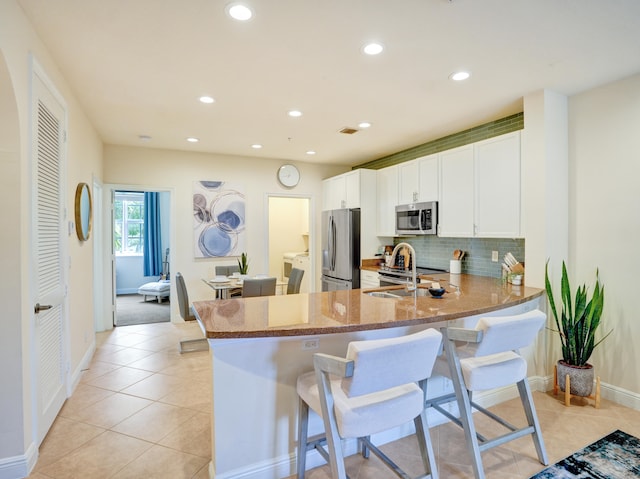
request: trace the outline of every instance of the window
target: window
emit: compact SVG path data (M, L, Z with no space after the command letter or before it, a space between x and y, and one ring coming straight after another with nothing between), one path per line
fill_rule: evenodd
M116 255L143 255L144 224L144 194L140 192L116 192L115 196L114 211L114 248Z

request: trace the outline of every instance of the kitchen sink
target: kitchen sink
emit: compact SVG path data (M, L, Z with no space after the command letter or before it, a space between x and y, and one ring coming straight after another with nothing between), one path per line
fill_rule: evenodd
M385 298L398 298L401 296L390 292L382 291L372 291L374 292L370 292L364 293L372 297Z
M381 291L376 291L366 292L366 294L373 297L386 298L393 298L412 297L415 293L412 291L408 291L404 289L393 289L395 290ZM417 288L417 296L430 296L428 289L422 288Z

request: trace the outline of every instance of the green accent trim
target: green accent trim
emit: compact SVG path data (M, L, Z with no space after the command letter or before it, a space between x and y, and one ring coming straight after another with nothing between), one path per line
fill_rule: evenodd
M515 131L524 129L524 113L521 112L516 114L463 131L434 140L399 152L364 163L353 167L353 169L365 168L368 169L379 169L408 161L425 156L458 147Z

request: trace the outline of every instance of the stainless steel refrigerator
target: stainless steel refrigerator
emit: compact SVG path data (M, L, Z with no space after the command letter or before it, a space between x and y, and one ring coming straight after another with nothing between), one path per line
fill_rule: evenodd
M340 210L323 211L322 216L322 291L331 291L349 289L356 289L360 287L360 209L338 209Z

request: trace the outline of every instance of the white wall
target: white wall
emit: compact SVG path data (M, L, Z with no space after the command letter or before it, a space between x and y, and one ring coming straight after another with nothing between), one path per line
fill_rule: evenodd
M570 192L570 210L569 273L576 283L587 283L592 288L597 267L605 287L605 304L603 318L603 332L613 329L611 336L595 350L592 361L602 381L640 395L640 351L636 343L640 335L640 323L637 302L640 255L636 250L640 233L640 190L638 183L640 172L640 74L594 89L572 97L569 102ZM620 391L621 399L626 395Z
M284 162L280 160L262 159L190 152L106 145L104 179L105 183L135 185L147 188L172 189L172 205L171 222L173 226L172 237L171 265L172 275L179 271L185 277L190 300L213 298L213 291L200 279L214 277L216 264L234 264L235 258L194 259L193 224L192 208L193 182L199 180L222 180L244 185L246 200L246 249L253 271L269 271L268 232L268 217L269 197L283 194L310 197L312 213L309 218L309 231L311 238L320 231L322 187L321 180L344 172L346 167L301 163L295 163L301 173L301 181L294 190L284 189L276 180L276 171ZM172 320L180 320L177 308L177 299L172 295ZM319 242L317 248L310 244L310 251L316 255L316 264L320 264Z
M64 180L67 186L64 200L68 217L73 216L75 186L80 182L91 184L102 177L102 144L61 73L26 19L20 7L12 0L5 0L0 3L0 129L0 174L4 209L0 248L7 256L1 258L6 280L0 290L0 303L2 307L2 320L0 324L0 345L2 364L11 365L0 372L0 380L4 392L0 401L0 478L18 474L37 453L36 439L33 434L32 370L33 281L31 277L31 171L29 152L29 140L30 70L31 58L35 58L62 96L68 108L68 129L66 174ZM69 254L68 291L68 306L69 364L72 379L77 376L83 360L94 345L92 260L93 241L79 242L74 235L69 235L66 249Z

